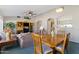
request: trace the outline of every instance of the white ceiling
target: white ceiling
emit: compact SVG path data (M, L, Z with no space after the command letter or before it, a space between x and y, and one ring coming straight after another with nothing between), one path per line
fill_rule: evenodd
M30 10L34 11L38 16L40 14L46 12L52 9L60 7L61 6L55 5L0 5L0 15L3 16L23 16L25 11Z

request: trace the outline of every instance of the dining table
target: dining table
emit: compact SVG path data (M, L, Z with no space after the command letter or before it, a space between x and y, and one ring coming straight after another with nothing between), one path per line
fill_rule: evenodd
M64 41L64 36L60 34L57 34L53 37L49 37L52 35L47 35L49 34L45 35L41 35L42 38L43 36L42 43L51 48L55 51L55 47L60 44ZM65 34L67 35L66 32Z

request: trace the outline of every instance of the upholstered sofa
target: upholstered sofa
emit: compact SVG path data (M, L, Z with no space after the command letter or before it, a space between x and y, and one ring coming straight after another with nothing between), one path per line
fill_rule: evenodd
M4 32L0 32L0 40L6 40L6 37Z
M20 47L23 48L29 47L34 45L33 44L32 37L30 32L26 33L22 33L17 35Z

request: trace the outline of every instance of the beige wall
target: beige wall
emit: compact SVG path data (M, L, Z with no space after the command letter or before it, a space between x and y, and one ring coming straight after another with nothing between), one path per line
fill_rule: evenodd
M0 32L4 31L3 30L3 19L1 15L0 17Z
M57 20L61 19L63 17L63 13L58 14L54 11L56 10L51 10L47 12L36 17L31 20L37 21L41 21L42 23L41 24L47 31L48 29L47 25L47 21L50 17L51 18L55 20L55 26L57 26ZM36 32L37 28L37 25L33 28L36 28L34 29ZM54 28L57 30L57 27ZM55 30L55 32L56 32L56 31Z
M71 41L79 43L79 6L65 6L65 16L67 16L71 18L70 23L71 21L72 27L72 28L67 31L71 33Z

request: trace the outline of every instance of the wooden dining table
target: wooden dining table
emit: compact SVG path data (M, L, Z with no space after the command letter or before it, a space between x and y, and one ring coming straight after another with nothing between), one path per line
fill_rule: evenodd
M47 37L51 35L45 35L43 39L42 38L42 43L52 48L56 47L56 46L64 41L64 36L60 35L61 34L57 34L52 38L53 37L49 38ZM42 34L42 36L43 36L43 35Z
M64 36L60 34L57 34L53 37L49 37L52 35L47 35L43 36L45 35L40 36L45 38L42 39L42 43L49 47L53 49L53 53L55 54L56 52L55 47L60 44L64 41Z

